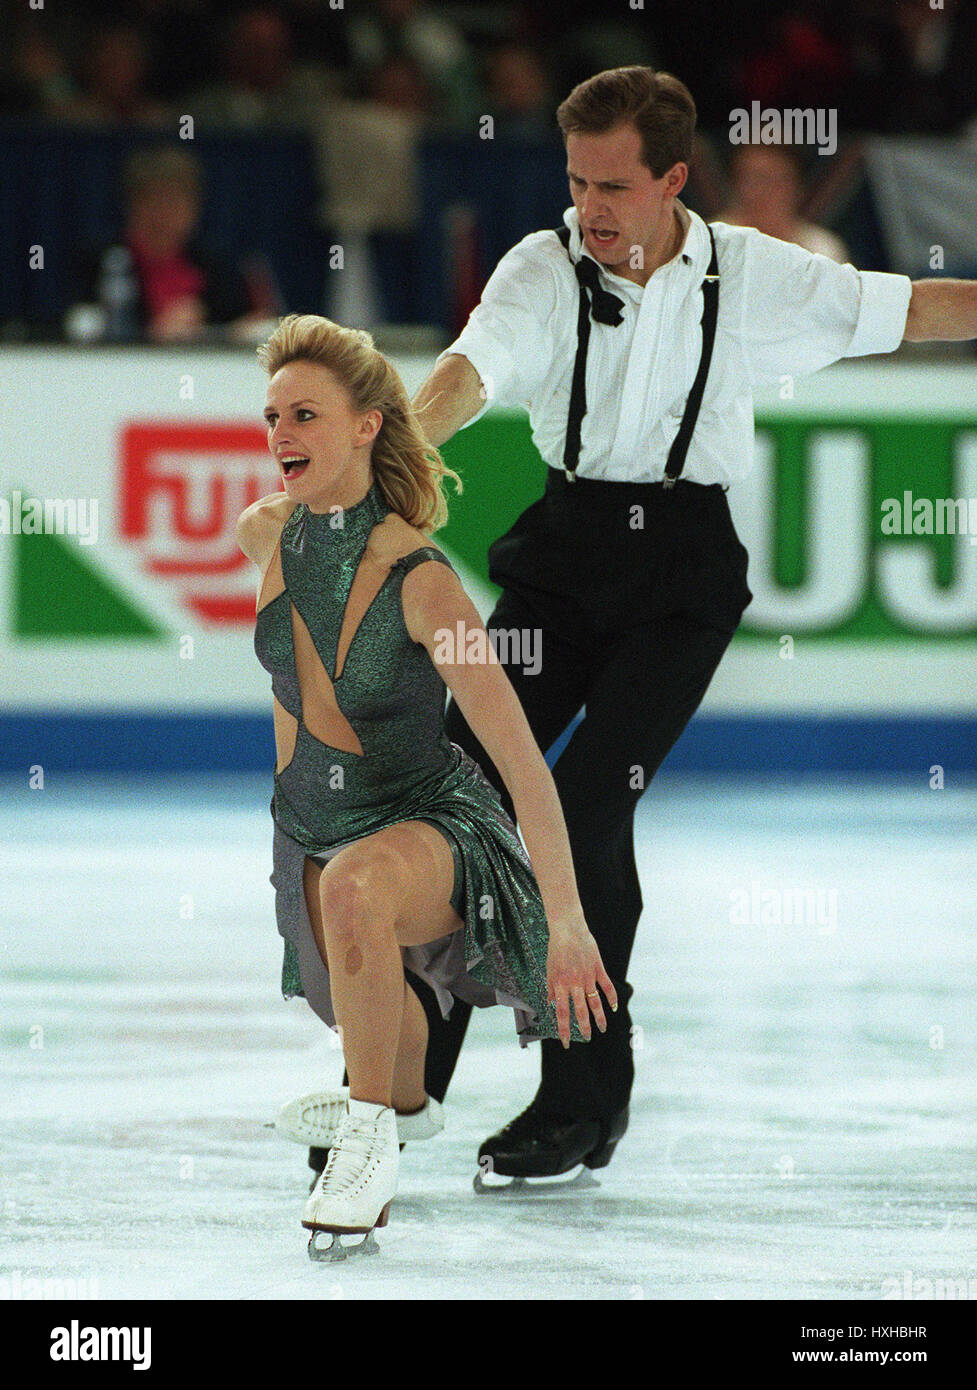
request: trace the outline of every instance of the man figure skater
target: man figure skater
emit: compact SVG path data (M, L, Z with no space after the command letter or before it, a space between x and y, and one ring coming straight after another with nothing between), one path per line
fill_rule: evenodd
M691 93L677 78L642 66L605 71L580 84L558 108L573 203L560 230L532 233L502 258L462 334L441 356L414 400L430 441L438 447L495 402L527 407L535 444L549 466L545 492L489 550L489 574L503 590L487 627L540 630L542 662L536 675L507 666L539 747L547 751L584 705L587 711L554 765L584 911L622 1004L603 1033L585 1044L543 1043L541 1085L528 1108L480 1147L479 1164L507 1176L541 1176L606 1165L626 1127L634 1073L626 975L642 902L634 856L633 815L640 796L699 705L748 603L747 557L731 523L725 492L753 463L753 387L811 373L840 358L895 350L904 339L963 339L977 336L977 281L928 280L855 270L745 227L707 224L678 200L688 174L696 114ZM463 1040L466 1010L457 1002L447 1023L420 988L429 1020L427 1090L442 1100ZM479 761L506 801L501 781L453 703L448 709L448 735Z

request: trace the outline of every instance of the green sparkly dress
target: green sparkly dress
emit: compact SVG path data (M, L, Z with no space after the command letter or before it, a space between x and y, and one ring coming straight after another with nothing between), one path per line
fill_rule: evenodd
M275 774L271 808L274 824L273 873L278 928L285 942L282 989L286 998L302 994L325 1023L335 1027L328 976L313 939L303 888L304 857L324 863L347 844L400 821L420 819L440 829L452 851L455 868L452 902L465 928L430 944L404 950L405 965L433 987L445 1017L455 996L481 1007L499 1003L513 1008L521 1041L558 1035L546 983L547 925L539 890L523 846L495 791L474 761L447 738L444 727L445 685L425 647L410 637L403 616L401 587L405 573L424 562L451 564L436 546L422 546L395 562L355 631L337 679L336 656L345 607L371 530L391 511L376 481L363 498L340 515L313 513L301 502L286 520L279 543L284 590L258 611L254 646L280 704L298 721L294 753L286 768ZM359 740L363 753L343 751L315 738L305 726L294 650L292 607L304 623L332 684L339 709Z

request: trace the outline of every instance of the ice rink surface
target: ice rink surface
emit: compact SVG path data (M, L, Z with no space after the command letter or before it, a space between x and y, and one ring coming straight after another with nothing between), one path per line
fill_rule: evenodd
M339 1082L343 1065L329 1034L301 1000L282 1002L270 873L269 785L257 778L145 783L50 777L43 791L6 787L0 817L2 1081L0 1207L0 1280L71 1280L101 1298L232 1299L448 1298L857 1299L940 1297L951 1282L977 1296L975 944L977 940L977 788L931 790L924 772L916 784L747 784L661 780L645 795L637 822L645 908L631 969L637 1076L630 1128L597 1190L549 1197L478 1197L471 1191L478 1142L528 1103L538 1078L538 1051L517 1046L510 1013L497 1009L475 1015L448 1100L446 1134L404 1150L400 1191L376 1259L312 1265L298 1220L308 1184L305 1152L265 1127L287 1098Z

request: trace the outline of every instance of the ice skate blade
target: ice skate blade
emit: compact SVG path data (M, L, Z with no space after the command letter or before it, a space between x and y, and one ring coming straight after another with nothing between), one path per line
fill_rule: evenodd
M308 1246L309 1259L315 1263L335 1263L351 1258L380 1255L380 1248L376 1241L374 1229L349 1244L343 1244L343 1233L313 1230L310 1235ZM319 1237L328 1240L329 1245L318 1245Z
M302 1225L311 1232L308 1244L309 1257L314 1262L334 1262L358 1255L377 1255L381 1251L375 1239L375 1230L387 1226L389 1218L390 1206L389 1201L381 1212L374 1227L368 1229L364 1227L327 1227L303 1221ZM328 1238L329 1244L322 1246L318 1245L317 1240L320 1236ZM344 1237L362 1237L347 1244L342 1243Z
M551 1199L597 1188L601 1185L587 1167L581 1164L567 1173L549 1177L538 1177L508 1176L480 1170L473 1179L473 1189L476 1194L481 1195Z

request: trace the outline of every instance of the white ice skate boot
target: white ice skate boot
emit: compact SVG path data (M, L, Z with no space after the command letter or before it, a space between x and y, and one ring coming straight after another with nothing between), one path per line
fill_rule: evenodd
M395 1113L392 1108L351 1099L331 1145L328 1161L303 1209L302 1225L311 1231L308 1250L311 1260L340 1260L351 1254L379 1254L373 1233L374 1229L387 1225L390 1204L396 1192L399 1168L399 1149ZM343 1234L359 1234L366 1238L351 1245L343 1245L341 1238ZM332 1237L327 1245L319 1246L316 1239L320 1231Z
M345 1115L349 1092L348 1086L335 1091L310 1093L290 1102L282 1108L274 1122L274 1128L282 1137L310 1147L330 1148L334 1141L341 1121ZM396 1115L397 1136L400 1143L429 1139L444 1130L444 1118L442 1105L427 1096L423 1108L416 1112Z

